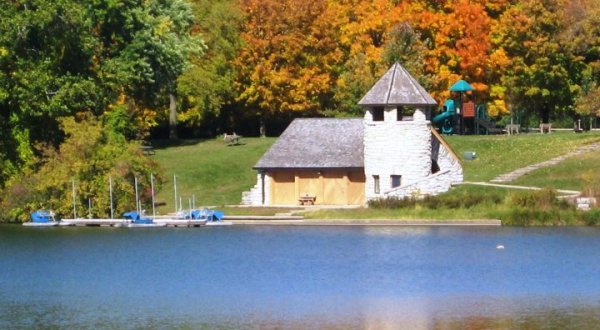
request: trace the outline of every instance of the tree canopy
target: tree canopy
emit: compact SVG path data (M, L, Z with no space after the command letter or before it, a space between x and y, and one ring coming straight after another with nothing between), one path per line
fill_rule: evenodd
M597 98L600 83L600 0L251 0L10 0L0 2L0 189L40 171L53 154L41 151L51 147L59 152L74 135L68 132L69 123L96 122L128 141L177 134L176 122L184 122L182 132L188 136L202 133L206 136L235 128L249 134L265 133L257 123L279 123L303 116L362 116L362 111L356 103L393 62L398 61L411 72L440 104L450 96L449 87L459 79L465 79L475 88L474 96L478 102L486 103L490 116L503 116L516 111L534 123L542 117L568 118L577 114L591 116L599 114Z

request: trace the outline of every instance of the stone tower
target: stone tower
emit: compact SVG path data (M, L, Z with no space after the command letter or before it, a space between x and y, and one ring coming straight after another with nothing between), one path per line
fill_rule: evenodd
M359 105L365 108L364 123L364 149L365 193L366 200L396 196L401 197L413 194L433 194L449 189L451 180L439 187L439 180L435 174L439 172L438 157L441 137L432 131L430 121L430 109L438 104L425 90L400 64L395 63L360 101ZM460 173L460 180L462 180L462 168L456 158Z

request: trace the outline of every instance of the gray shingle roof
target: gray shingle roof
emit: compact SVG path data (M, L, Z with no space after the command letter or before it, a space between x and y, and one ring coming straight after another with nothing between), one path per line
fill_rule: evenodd
M257 163L254 167L255 169L292 168L302 169L313 168L364 168L363 145L363 119L355 119L307 118L305 119L295 119Z
M362 106L375 106L398 105L429 106L434 106L438 104L427 92L399 63L395 63L365 95L358 104Z

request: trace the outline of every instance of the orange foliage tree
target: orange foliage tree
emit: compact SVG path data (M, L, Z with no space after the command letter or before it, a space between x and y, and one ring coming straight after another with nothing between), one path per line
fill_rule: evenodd
M489 102L492 115L506 113L505 90L498 82L509 59L502 49L494 49L492 41L496 20L511 4L511 0L477 1L461 0L457 1L421 0L400 1L386 0L287 0L279 1L239 0L247 15L242 37L246 44L235 63L240 74L236 85L240 94L238 100L259 113L272 113L280 111L293 111L314 114L333 109L330 114L360 114L362 110L355 105L376 79L387 70L390 58L412 62L403 64L425 79L429 92L440 102L450 96L449 87L459 79L465 79L473 85L478 101ZM419 38L412 47L394 46L398 26L409 26ZM402 51L417 48L422 54L418 56L403 54L393 55L389 51Z
M238 100L261 116L281 112L314 113L329 106L332 98L333 73L337 70L342 55L336 43L335 29L332 23L325 15L328 3L324 0L240 0L240 5L247 15L241 34L244 45L233 63L239 74L235 84L239 93Z

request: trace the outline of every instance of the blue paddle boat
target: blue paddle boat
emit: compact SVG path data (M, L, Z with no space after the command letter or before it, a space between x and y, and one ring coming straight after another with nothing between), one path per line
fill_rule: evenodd
M143 217L136 211L131 211L123 214L124 218L129 222L125 225L130 228L149 227L163 227L167 225L164 223L155 223L152 218Z
M31 214L31 221L23 223L24 226L47 227L55 226L59 225L59 221L55 221L54 214L52 211L41 210L37 210Z

